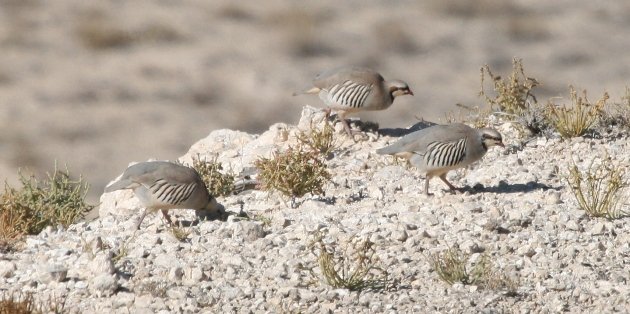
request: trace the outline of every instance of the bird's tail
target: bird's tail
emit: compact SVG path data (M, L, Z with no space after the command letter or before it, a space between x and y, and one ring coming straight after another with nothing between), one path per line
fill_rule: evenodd
M397 153L393 150L392 146L388 146L376 150L376 153L382 155L388 154L392 154Z
M321 89L317 87L313 87L309 89L299 92L295 92L291 95L296 96L304 94L318 94Z
M122 178L105 187L104 192L107 193L127 188L132 184L131 180L127 179L122 179Z

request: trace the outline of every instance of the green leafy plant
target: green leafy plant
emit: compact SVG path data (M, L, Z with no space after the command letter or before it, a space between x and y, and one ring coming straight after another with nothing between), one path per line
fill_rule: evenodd
M77 180L72 180L68 171L59 171L56 166L54 172L48 174L46 180L39 181L34 177L25 177L21 172L19 173L22 189L18 190L5 183L5 189L0 198L0 243L14 243L25 234L38 234L47 226L54 226L61 225L65 227L78 221L95 206L85 203L85 197L89 188L88 184L84 182L81 177Z
M595 123L602 112L609 97L606 92L595 104L588 103L586 91L583 91L583 96L578 96L574 88L570 86L570 97L572 104L571 108L565 105L561 107L554 105L551 101L548 105L548 111L547 116L550 122L563 138L569 138L581 136L587 132Z
M329 180L331 176L326 167L326 166L319 153L307 150L301 147L289 147L286 151L278 153L274 153L271 158L261 158L256 161L255 165L259 170L259 177L261 181L263 189L279 191L282 194L291 198L293 205L295 205L295 198L303 196L308 193L319 195L325 194L323 188L325 183Z
M380 262L376 255L375 244L369 240L361 241L354 245L348 244L347 248L341 249L333 245L326 245L323 241L321 235L318 235L311 246L313 252L317 257L317 264L325 282L327 284L334 288L344 288L353 291L373 290L374 291L391 289L392 281L389 279L387 270L378 265Z
M623 198L623 193L628 186L628 182L624 178L626 171L623 167L613 165L609 158L605 158L598 163L593 160L585 171L580 171L575 162L570 166L566 180L578 203L579 207L592 217L604 217L610 219L617 219L628 215L628 212L622 210L620 202Z
M515 114L528 109L528 101L532 101L533 103L537 103L536 97L532 94L532 90L540 84L535 78L527 77L524 72L524 67L522 63L522 59L518 59L514 58L512 63L513 69L512 73L507 80L503 80L500 75L494 75L487 64L481 68L481 90L479 95L484 97L491 107L507 113ZM486 93L484 89L484 83L487 75L492 81L495 95L491 96Z
M490 258L487 254L482 255L476 263L470 269L469 266L470 255L461 251L458 247L452 247L440 253L433 254L429 256L429 263L433 269L443 281L451 285L455 283L461 283L467 285L476 285L484 289L495 290L505 290L511 294L515 294L517 287L517 283L506 275L499 272L493 267Z
M235 189L235 176L230 172L225 172L221 163L217 159L216 155L213 160L209 161L200 159L199 155L192 158L193 163L192 166L199 174L203 180L210 194L216 197L231 195Z

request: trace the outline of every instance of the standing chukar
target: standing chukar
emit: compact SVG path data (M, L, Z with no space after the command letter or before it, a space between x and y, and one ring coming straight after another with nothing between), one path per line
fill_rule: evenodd
M352 67L347 66L327 71L317 75L313 82L314 87L304 92L308 94L319 94L319 98L325 103L328 108L326 113L330 114L330 110L335 110L347 133L352 137L352 133L348 124L345 119L346 114L362 111L367 111L384 110L391 106L395 97L403 95L413 95L413 93L405 82L399 80L385 81L383 77L378 73L368 68Z
M489 128L477 129L459 123L454 124L438 125L413 132L403 137L397 142L391 145L377 150L377 154L390 154L408 159L410 163L426 175L424 193L428 195L429 180L436 175L452 190L456 189L446 178L448 171L464 167L481 159L485 154L489 147L497 145L503 147L502 136L497 130Z
M172 223L167 211L171 209L195 209L197 214L204 213L223 213L223 207L217 203L214 197L210 195L202 179L194 169L167 161L150 161L135 164L127 168L118 180L105 187L105 193L123 189L132 189L135 195L146 208L136 225L136 230L139 228L147 212L160 210L169 224Z

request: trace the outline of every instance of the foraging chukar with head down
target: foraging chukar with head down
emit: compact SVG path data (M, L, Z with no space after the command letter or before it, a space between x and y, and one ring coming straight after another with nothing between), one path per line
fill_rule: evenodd
M330 114L330 110L335 110L347 133L352 136L351 130L345 119L346 114L363 111L384 110L391 106L396 96L413 95L413 93L409 87L405 82L398 80L386 81L379 73L367 68L347 66L327 71L317 75L313 82L314 87L304 92L308 94L318 94L320 99L325 103L328 108L326 113Z
M195 209L197 214L222 214L223 208L208 191L198 172L189 167L165 161L150 161L135 164L127 168L119 178L105 188L105 193L123 189L132 189L142 205L146 208L136 225L136 230L139 228L147 212L160 210L169 224L172 223L167 211L171 209Z
M465 167L481 159L490 147L497 145L503 147L502 136L497 130L490 128L476 129L459 123L444 125L436 125L408 134L392 145L377 150L377 154L390 154L408 159L410 163L426 175L424 193L428 195L429 180L436 175L452 190L457 190L446 178L447 173L452 170Z

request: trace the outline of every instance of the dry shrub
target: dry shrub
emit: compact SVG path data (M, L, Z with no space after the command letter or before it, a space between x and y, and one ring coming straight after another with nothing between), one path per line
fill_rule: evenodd
M585 171L580 171L574 162L569 168L569 173L565 178L578 203L579 207L592 217L602 217L610 219L617 219L628 215L630 213L623 211L620 202L625 200L624 192L627 190L628 182L624 177L627 170L611 160L610 157L605 157L596 163L596 159L593 159Z
M322 128L320 129L316 127L311 123L310 131L300 131L296 136L300 145L305 147L324 156L328 157L339 145L334 138L335 129L332 126L328 119L326 119Z
M493 109L497 109L503 112L514 114L519 113L528 109L530 98L533 103L537 103L536 97L532 94L532 90L540 84L535 78L527 77L524 72L524 68L521 59L514 58L512 63L513 67L513 71L507 80L503 80L501 76L493 74L488 64L481 68L481 90L479 95L484 97ZM489 96L484 89L484 84L486 75L492 80L494 92L495 96Z
M609 97L606 92L594 105L590 103L587 98L586 91L583 91L583 96L578 96L574 88L570 86L570 99L572 103L570 107L564 105L561 107L554 104L550 101L548 104L548 110L547 117L550 122L563 138L569 138L581 136L587 132L595 123L602 114L604 108Z
M351 241L343 248L332 244L327 246L324 242L321 235L317 235L315 240L311 245L312 252L317 258L317 263L322 276L325 283L334 288L344 288L353 291L362 291L369 290L373 291L386 290L392 288L392 281L389 279L387 270L379 266L380 261L376 255L375 244L367 239L363 241ZM316 278L318 277L311 270L311 275Z
M64 313L65 303L65 298L51 296L46 300L36 301L32 293L9 292L5 291L0 298L0 313L15 314L25 314Z
M193 163L192 166L199 174L203 180L210 194L216 197L231 195L235 189L235 177L233 173L224 171L222 163L218 162L218 158L216 155L211 161L201 160L199 155L192 158Z
M19 173L22 189L18 190L13 188L6 184L4 192L0 197L0 243L16 244L22 236L29 234L38 234L47 226L54 226L61 225L65 227L77 222L95 206L84 203L89 187L81 177L76 181L71 179L68 171L59 171L56 166L54 172L47 175L47 179L41 182L32 176L28 178Z
M259 172L258 177L264 190L275 190L286 196L291 198L292 206L296 206L295 199L309 193L315 195L324 195L323 186L330 180L331 176L324 161L329 158L333 150L337 148L337 144L334 138L334 129L327 120L321 129L312 126L309 132L301 131L296 136L298 146L289 146L284 152L274 152L271 158L261 157L254 163Z
M303 196L308 193L319 195L324 195L323 186L331 177L320 154L315 152L306 150L301 147L289 147L286 151L279 153L275 152L271 158L260 158L254 163L260 172L258 176L261 181L263 189L278 191L284 195L290 197L295 207L295 198Z
M493 267L490 258L487 254L482 255L476 263L470 268L469 266L470 254L464 253L457 246L446 250L440 253L433 254L429 256L429 262L432 268L442 280L450 285L457 283L461 283L467 285L475 285L487 290L503 290L510 294L515 294L517 289L517 282Z
M622 127L625 129L630 129L630 88L626 86L625 90L625 94L621 98L621 102L610 104L604 109L600 118L600 125L604 127L609 127L615 125Z

